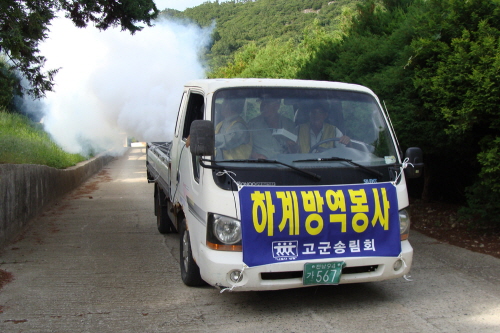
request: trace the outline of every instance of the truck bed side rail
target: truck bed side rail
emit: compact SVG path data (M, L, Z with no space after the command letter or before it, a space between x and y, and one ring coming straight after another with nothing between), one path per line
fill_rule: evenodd
M163 190L166 195L170 197L169 189L170 179L170 151L172 146L172 142L149 142L146 147L147 151L146 154L147 158L146 162L147 170L147 178L149 183L157 183Z

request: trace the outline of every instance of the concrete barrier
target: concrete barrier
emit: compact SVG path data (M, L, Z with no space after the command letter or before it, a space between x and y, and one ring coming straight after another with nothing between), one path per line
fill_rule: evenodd
M17 164L0 164L0 250L24 230L31 220L41 213L46 207L59 199L65 194L74 189L91 176L100 170L114 158L108 155L99 155L99 156L66 169L57 169L41 165Z

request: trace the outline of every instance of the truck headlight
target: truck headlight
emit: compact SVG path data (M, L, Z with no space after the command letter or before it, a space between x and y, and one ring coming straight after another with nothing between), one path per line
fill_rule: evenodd
M236 219L222 215L216 214L210 214L209 216L207 228L207 245L211 248L219 250L226 250L241 251L241 238L242 240L241 222Z
M213 230L214 234L217 238L217 239L223 243L232 245L237 243L237 242L241 241L241 225L240 221L227 217L220 215L214 215L214 219Z
M399 211L400 231L400 240L404 240L408 239L410 228L410 217L408 213L404 208L403 210Z

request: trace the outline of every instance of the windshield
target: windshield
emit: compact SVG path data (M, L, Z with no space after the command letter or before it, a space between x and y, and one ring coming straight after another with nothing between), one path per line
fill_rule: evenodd
M376 100L371 95L361 92L318 89L292 88L231 88L217 91L214 97L213 115L215 130L216 161L223 161L253 159L271 159L286 163L302 162L301 167L307 167L305 160L339 157L368 166L373 166L396 163L397 156L395 146Z

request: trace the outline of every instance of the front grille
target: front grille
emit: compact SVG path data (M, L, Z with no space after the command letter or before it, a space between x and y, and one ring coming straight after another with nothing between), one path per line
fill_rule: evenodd
M342 274L351 274L364 273L376 271L378 267L378 265L373 265L371 266L364 266L350 267L346 267L342 269Z
M261 273L261 279L264 280L279 280L297 278L302 278L303 274L303 271L292 271L288 272L269 272Z

